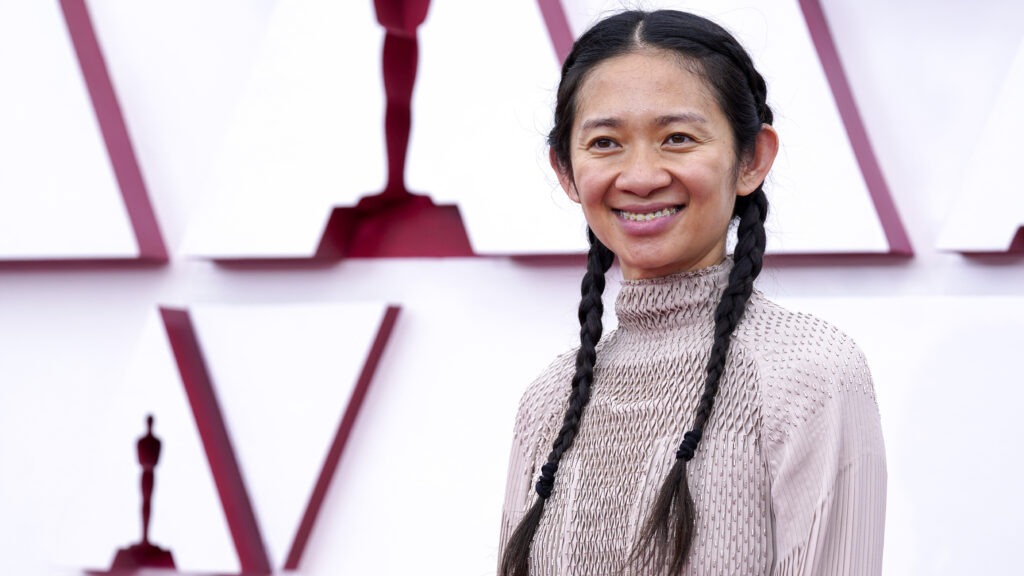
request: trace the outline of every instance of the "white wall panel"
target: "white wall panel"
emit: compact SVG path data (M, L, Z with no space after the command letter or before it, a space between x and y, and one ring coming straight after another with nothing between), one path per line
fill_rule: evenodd
M188 216L202 207L204 199L212 193L208 189L211 172L250 78L275 5L273 1L225 0L214 2L203 0L183 0L172 2L137 2L133 0L90 0L88 6L137 153L168 246L177 253L185 234Z
M284 566L332 444L383 321L387 307L373 303L318 306L202 306L189 310L221 405L222 414L231 435L272 566L279 570ZM191 504L184 500L177 505L188 508Z
M0 92L0 260L132 258L139 254L131 225L60 5L56 2L4 2L0 4L0 75L4 87Z
M413 103L413 117L406 178L411 191L430 194L436 203L458 203L473 247L477 254L538 254L586 251L585 225L579 208L564 195L549 167L545 139L551 125L551 114L560 65L536 0L490 3L441 0L434 2L420 32L420 67Z
M1022 39L1004 82L990 111L982 133L970 153L970 160L962 175L961 192L948 207L947 221L940 233L938 244L940 249L964 252L1004 252L1008 250L1016 234L1024 225L1024 183L1015 169L1024 154L1024 145L1020 136L1024 131L1024 114L1021 110L1021 104L1024 100L1024 39Z
M204 189L204 200L191 217L182 250L188 256L224 258L313 256L334 205L353 206L361 196L379 192L385 184L386 158L383 134L384 103L381 76L382 29L377 25L370 2L295 1L281 0L276 4L248 83Z

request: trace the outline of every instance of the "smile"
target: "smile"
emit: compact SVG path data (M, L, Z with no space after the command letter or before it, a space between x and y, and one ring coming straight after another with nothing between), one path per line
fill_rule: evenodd
M614 210L615 213L621 218L632 221L641 222L649 221L670 216L677 213L681 210L682 206L674 206L653 212L645 213L639 213L629 212L622 210Z

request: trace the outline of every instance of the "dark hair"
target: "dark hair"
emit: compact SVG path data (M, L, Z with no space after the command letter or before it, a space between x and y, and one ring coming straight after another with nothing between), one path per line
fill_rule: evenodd
M575 43L562 68L555 111L555 123L547 139L560 168L571 177L570 139L576 115L576 97L580 86L594 67L607 59L647 49L667 52L677 56L708 84L732 129L738 163L753 152L762 124L772 124L773 116L766 102L766 85L745 50L727 31L711 21L685 12L663 10L654 12L626 11L602 20L583 34ZM685 433L674 464L661 487L633 552L633 559L643 559L678 574L687 560L694 533L694 507L687 483L686 464L693 456L709 420L724 369L732 334L742 316L754 282L761 269L765 245L764 224L769 206L761 184L749 195L737 197L732 216L739 219L733 267L714 316L714 339L707 364L704 389L694 413L692 428ZM589 229L590 249L579 310L581 340L566 415L535 488L539 497L518 525L507 543L501 569L503 576L528 576L530 546L542 515L545 500L550 496L561 456L572 446L589 396L596 356L596 345L601 336L605 277L614 256Z

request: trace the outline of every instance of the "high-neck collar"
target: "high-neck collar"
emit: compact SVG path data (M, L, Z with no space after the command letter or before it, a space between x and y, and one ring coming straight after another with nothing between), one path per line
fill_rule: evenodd
M714 266L652 279L624 280L615 303L615 309L620 328L630 331L635 330L669 329L706 323L712 319L715 308L727 283L733 263L731 257L727 257L724 261Z

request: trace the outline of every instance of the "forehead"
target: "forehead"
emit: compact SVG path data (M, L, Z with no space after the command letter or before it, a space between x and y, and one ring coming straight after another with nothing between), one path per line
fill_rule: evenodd
M609 58L596 65L587 75L579 88L576 105L576 124L589 117L621 117L639 115L649 112L659 114L668 112L697 111L709 118L713 116L720 120L725 120L712 93L712 89L700 74L694 71L695 65L679 56L665 51L646 50Z

